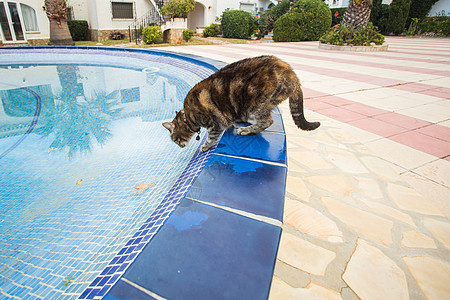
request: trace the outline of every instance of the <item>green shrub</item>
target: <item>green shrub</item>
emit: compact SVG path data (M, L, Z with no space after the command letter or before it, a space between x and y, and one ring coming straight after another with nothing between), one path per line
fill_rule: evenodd
M69 21L69 19L67 22L71 36L72 36L73 41L83 41L87 40L88 34L88 22L84 20L73 20Z
M258 23L259 35L261 37L265 35L269 32L273 30L273 26L276 21L280 17L288 12L290 7L290 1L288 0L283 0L276 5L269 9L263 12L261 15Z
M299 24L301 21L301 15L297 13L289 13L282 16L275 22L273 32L273 37L274 41L279 42L286 42L301 41L303 37L301 28Z
M387 32L387 26L389 18L390 6L385 4L382 4L382 0L374 0L373 2L373 6L371 7L371 11L370 22L379 29L380 32L386 34Z
M230 38L247 39L253 34L254 29L256 29L256 20L251 13L245 11L239 10L230 10L228 9L223 12L221 19L221 24L223 36L226 38Z
M188 14L195 9L195 0L171 0L163 6L160 11L163 15L166 15L172 18L187 18Z
M162 36L162 31L160 27L158 26L147 26L142 30L143 40L146 44L151 44L157 42Z
M290 41L312 41L317 40L329 30L332 22L331 12L328 6L322 0L300 0L295 3L291 10L291 12L280 17L274 24L274 40L279 42Z
M443 36L450 36L450 19L446 17L429 17L431 18L427 18L418 24L418 27L421 34L428 33L432 33L436 35Z
M192 30L184 30L183 33L183 39L188 42L189 41L191 40L194 35L194 31Z
M368 26L360 30L355 30L345 26L340 26L336 31L328 33L320 38L320 42L326 44L341 45L366 46L370 46L371 43L374 43L378 45L382 45L385 40L384 36L378 32L377 28L373 24L369 22Z
M206 26L203 32L203 36L206 37L214 37L218 35L219 33L219 28L217 24L216 23L212 23L210 26Z
M399 34L405 31L406 22L408 18L411 0L393 0L390 6L389 17L388 19L386 31L389 33Z

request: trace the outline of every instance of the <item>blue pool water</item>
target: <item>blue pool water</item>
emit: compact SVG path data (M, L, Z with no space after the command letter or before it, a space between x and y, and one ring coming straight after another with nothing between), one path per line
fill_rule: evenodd
M199 143L193 140L187 148L181 149L171 142L167 130L161 126L162 122L172 119L190 88L217 69L211 65L175 55L159 52L77 48L0 49L0 298L8 297L52 299L77 298L102 274L112 274L102 285L106 290L111 287L174 208L174 198L185 193L190 179L182 180L183 175L195 169L192 159L205 160L198 151Z

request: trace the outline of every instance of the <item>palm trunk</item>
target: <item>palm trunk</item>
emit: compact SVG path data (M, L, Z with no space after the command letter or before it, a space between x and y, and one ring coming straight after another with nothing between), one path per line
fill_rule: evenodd
M62 20L58 23L59 22L55 19L50 19L50 41L49 45L73 45L75 44L72 38L67 24L67 20Z
M343 25L359 30L367 26L370 19L371 9L369 5L373 1L361 0L351 0L349 6L346 10L343 17L342 24Z
M45 0L45 7L46 13L50 23L50 45L74 45L67 23L66 0Z

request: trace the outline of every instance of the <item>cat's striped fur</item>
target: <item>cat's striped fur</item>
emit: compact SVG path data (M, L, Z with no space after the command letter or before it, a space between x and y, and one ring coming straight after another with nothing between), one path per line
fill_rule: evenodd
M186 146L194 134L204 127L208 130L208 137L201 149L205 151L214 146L223 131L237 122L247 122L254 120L253 125L238 128L237 133L241 135L257 134L270 126L273 122L271 115L271 110L288 97L291 114L296 125L303 130L313 130L320 126L320 122L309 122L305 119L303 111L303 95L300 82L290 65L273 56L260 56L241 60L226 66L193 87L184 100L184 109L177 113L174 121L162 124L171 132L171 139L181 147Z

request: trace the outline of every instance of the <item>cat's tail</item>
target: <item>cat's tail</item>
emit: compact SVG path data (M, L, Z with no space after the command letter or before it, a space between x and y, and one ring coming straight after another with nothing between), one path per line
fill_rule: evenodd
M305 119L303 107L303 93L300 87L299 87L295 89L295 93L293 93L293 95L289 97L289 105L291 114L293 118L294 122L300 129L309 131L317 128L320 126L320 122L309 122Z

